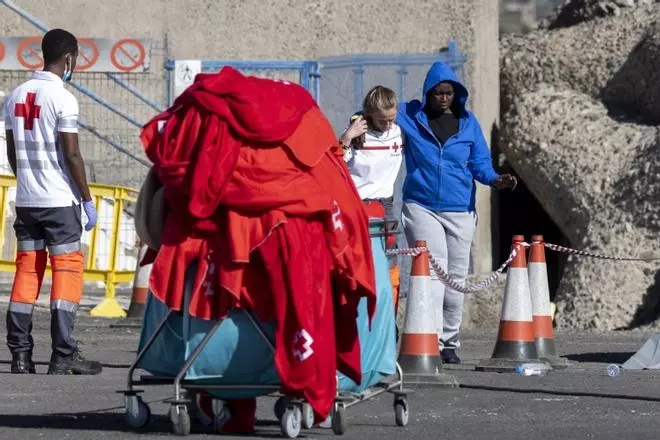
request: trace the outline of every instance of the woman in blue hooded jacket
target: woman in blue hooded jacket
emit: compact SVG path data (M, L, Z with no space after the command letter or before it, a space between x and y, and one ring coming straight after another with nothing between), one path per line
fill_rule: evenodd
M411 248L419 240L426 241L429 251L454 280L464 283L469 269L470 251L477 220L475 209L476 182L499 189L514 189L517 181L512 175L498 175L493 168L491 154L477 119L465 107L469 93L449 66L439 61L431 66L424 83L422 101L416 100L401 104L396 121L405 136L404 154L407 172L403 187L402 222L407 240ZM436 325L442 358L445 363L461 363L457 352L460 347L459 332L463 309L463 294L444 286L431 269L431 287L435 305Z

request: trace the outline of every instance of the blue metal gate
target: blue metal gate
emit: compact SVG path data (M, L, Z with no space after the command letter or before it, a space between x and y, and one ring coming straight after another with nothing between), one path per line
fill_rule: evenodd
M420 97L424 79L430 65L437 61L444 61L452 67L459 77L463 78L463 66L467 58L458 52L455 42L451 41L446 49L438 53L398 55L374 55L330 57L319 60L319 75L315 97L327 117L338 132L344 129L350 115L361 108L364 95L371 88L377 85L385 86L395 91L400 101L406 101Z
M382 85L395 90L401 101L419 97L426 72L432 63L441 60L450 65L459 77L463 79L466 56L459 52L454 41L450 41L447 48L437 53L419 54L342 56L323 58L315 61L273 60L254 61L250 60L196 60L199 72L206 73L218 72L225 66L231 66L245 74L276 79L283 79L298 83L307 89L318 103L332 124L336 131L342 130L350 115L360 108L365 91L376 85ZM191 61L170 60L167 62L169 103L171 104L176 96L176 80L177 63L190 63ZM192 74L187 80L192 83Z
M150 165L144 154L139 137L140 130L144 123L161 111L166 100L164 84L170 78L160 67L141 73L111 73L76 71L73 78L67 85L78 99L81 114L78 124L83 130L80 134L80 143L84 153L89 182L134 187L140 187ZM31 74L28 70L13 71L3 70L0 74L0 92L7 94L29 78ZM16 5L12 1L4 0L0 5L16 13L43 33L48 31L49 27L36 17ZM159 65L156 60L165 60L166 47L159 45L157 50L152 50L151 62Z
M382 85L395 91L402 102L421 97L423 83L429 67L436 61L443 61L449 65L461 80L465 81L464 68L467 57L458 50L455 41L449 41L447 48L436 53L420 54L341 56L324 58L314 61L254 61L222 60L168 61L168 91L170 105L176 96L175 75L180 71L177 67L177 63L195 63L195 72L210 73L219 71L225 66L231 66L245 74L268 78L286 80L299 83L311 93L338 134L345 129L351 115L361 108L365 91L376 85ZM401 273L401 295L406 297L411 263L409 258L402 256L399 260ZM395 185L395 216L400 219L401 203L401 188L406 174L405 165ZM408 247L405 238L402 233L397 239L399 247ZM188 75L188 81L192 83L193 75Z

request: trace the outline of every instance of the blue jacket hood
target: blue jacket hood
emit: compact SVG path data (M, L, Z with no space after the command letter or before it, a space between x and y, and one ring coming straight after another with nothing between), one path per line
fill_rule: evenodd
M476 208L476 182L491 186L499 176L493 167L491 154L479 123L474 115L465 108L468 97L468 91L449 66L441 62L436 62L430 68L424 81L422 101L415 99L400 105L396 121L405 136L404 154L407 174L403 185L402 196L403 201L416 203L433 212L473 212ZM455 91L454 100L461 109L459 131L441 144L434 134L424 109L426 95L431 88L444 81L452 82Z
M461 105L461 113L465 112L465 107L469 94L467 89L455 74L451 67L443 62L439 61L433 64L428 71L423 85L422 104L422 108L424 108L426 103L426 96L429 91L438 84L442 82L451 82L454 87L455 97Z

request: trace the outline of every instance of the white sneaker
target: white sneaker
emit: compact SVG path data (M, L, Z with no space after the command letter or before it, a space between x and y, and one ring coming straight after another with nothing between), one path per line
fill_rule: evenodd
M332 414L329 414L325 420L317 425L320 428L327 429L331 428L332 424Z

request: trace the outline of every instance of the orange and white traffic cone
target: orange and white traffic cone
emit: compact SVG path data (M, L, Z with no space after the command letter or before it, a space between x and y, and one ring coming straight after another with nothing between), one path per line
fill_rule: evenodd
M144 257L149 247L143 244L140 248L137 261L131 302L127 314L129 318L142 318L146 304L149 287L149 281L152 264L141 266L140 263Z
M524 244L524 237L516 234L513 238L513 248L518 250L508 270L498 335L492 358L481 361L475 368L479 371L514 372L518 364L530 362L543 363L538 358L535 344L534 329L532 314L532 308Z
M454 376L442 373L442 362L439 347L439 340L436 330L434 302L430 287L430 268L428 251L426 250L413 258L410 280L410 288L407 296L405 316L398 362L403 372L404 385L458 386L458 382ZM417 241L415 247L426 247L426 241Z
M532 238L528 269L532 306L536 348L538 357L547 361L555 368L566 368L568 365L568 360L557 356L553 327L552 306L551 308L545 253L544 239L542 235L534 235Z
M140 263L148 250L148 246L140 243L140 247L137 260L131 299L130 305L127 313L127 317L118 323L111 325L111 327L130 327L141 328L143 316L147 302L149 286L149 280L152 264L141 266Z

